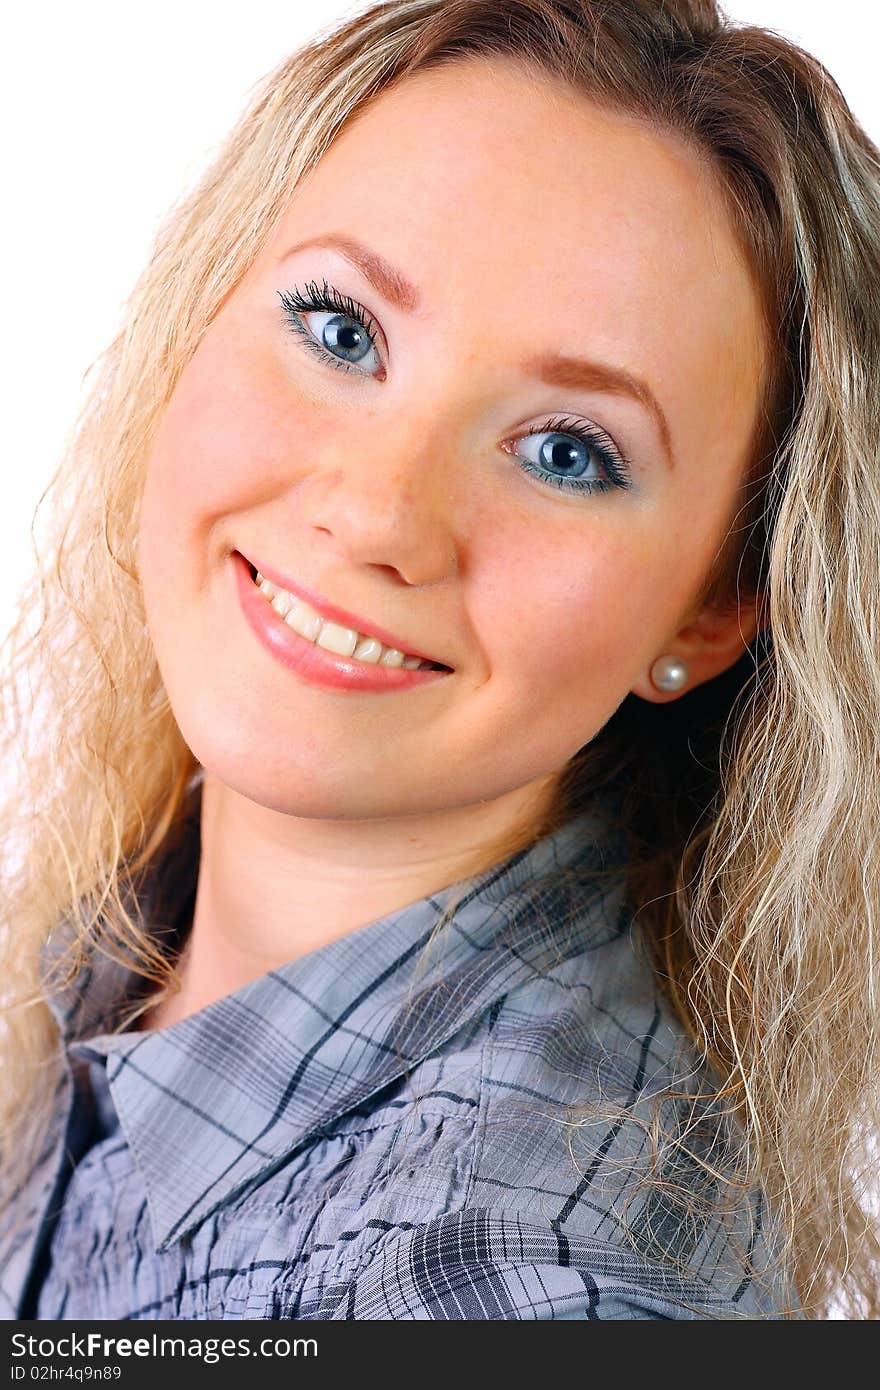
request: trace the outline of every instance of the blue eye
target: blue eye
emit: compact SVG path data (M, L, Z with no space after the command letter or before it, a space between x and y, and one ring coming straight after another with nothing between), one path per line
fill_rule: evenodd
M608 491L613 488L627 489L632 486L632 466L611 438L594 424L555 418L540 428L532 428L516 438L526 439L548 435L548 442L539 448L537 460L524 459L518 454L514 454L524 471L559 490L583 494ZM374 323L367 311L348 296L341 294L325 280L320 288L315 280L308 282L303 290L279 291L279 297L291 326L302 338L304 346L322 361L345 371L369 377L376 374L359 366L372 352L379 366ZM304 324L302 315L323 312L328 316L318 336ZM592 460L598 461L604 477L599 478L584 476Z
M632 487L631 466L610 437L595 425L556 418L541 427L528 430L520 439L546 438L537 450L537 460L524 459L517 455L524 470L559 490L584 493L605 492L615 487L625 489ZM604 478L586 477L588 470L597 460ZM550 469L558 469L560 473L551 473Z
M291 292L279 292L279 296L292 327L302 337L304 345L322 360L347 372L354 371L364 375L374 375L358 366L372 351L375 355L376 336L371 319L366 310L349 297L340 294L324 280L322 289L313 280L305 286L305 294L297 289ZM327 312L328 318L317 337L303 322L302 314Z

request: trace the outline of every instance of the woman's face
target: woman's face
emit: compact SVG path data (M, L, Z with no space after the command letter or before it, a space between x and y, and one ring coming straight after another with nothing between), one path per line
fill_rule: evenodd
M765 364L758 301L714 186L691 153L672 140L503 62L470 59L414 77L383 95L344 131L294 197L263 252L215 318L178 381L152 444L141 522L140 562L149 626L170 701L184 737L204 768L254 801L294 815L351 819L451 810L547 783L604 725L630 691L659 700L647 676L651 661L669 650L690 661L691 686L731 664L744 647L707 642L687 620L734 510ZM395 690L331 689L283 663L245 614L236 551L453 669ZM353 264L333 238L359 242L412 283L414 306ZM325 308L288 313L280 299L325 282L357 307L354 319ZM636 392L610 380L610 368L645 384Z

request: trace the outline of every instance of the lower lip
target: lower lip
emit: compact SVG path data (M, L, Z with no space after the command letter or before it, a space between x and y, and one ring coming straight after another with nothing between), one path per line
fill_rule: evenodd
M339 691L368 693L396 691L433 683L451 673L429 669L409 669L364 663L332 653L310 642L285 623L253 582L248 563L240 553L233 551L232 558L241 607L251 628L261 643L278 662L312 684Z

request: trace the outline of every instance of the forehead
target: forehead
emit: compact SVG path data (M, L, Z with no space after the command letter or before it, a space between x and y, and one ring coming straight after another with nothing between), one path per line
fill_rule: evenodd
M380 94L347 125L297 192L272 238L275 253L317 231L344 230L361 238L397 265L420 287L427 315L473 316L477 294L513 350L541 348L599 353L650 379L672 415L687 413L690 397L708 395L722 428L748 413L764 364L760 299L714 175L683 141L636 118L610 111L512 60L479 57L416 74Z

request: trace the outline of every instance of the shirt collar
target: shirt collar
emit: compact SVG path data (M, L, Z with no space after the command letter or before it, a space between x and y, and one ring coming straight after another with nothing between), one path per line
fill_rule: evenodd
M68 988L49 1001L72 1055L106 1060L108 1082L122 1128L144 1181L157 1250L177 1242L223 1203L288 1159L294 1150L403 1074L520 983L565 958L599 946L623 930L620 879L590 884L590 872L607 865L608 835L596 812L583 813L526 849L468 881L454 916L423 950L438 919L462 885L454 885L387 915L282 966L167 1028L145 1032L101 1032L127 1002L140 978L119 962L97 951ZM154 874L140 910L149 932L167 932L168 903L193 900L198 867L200 787L196 787L181 839ZM576 871L574 878L553 874L560 867Z

